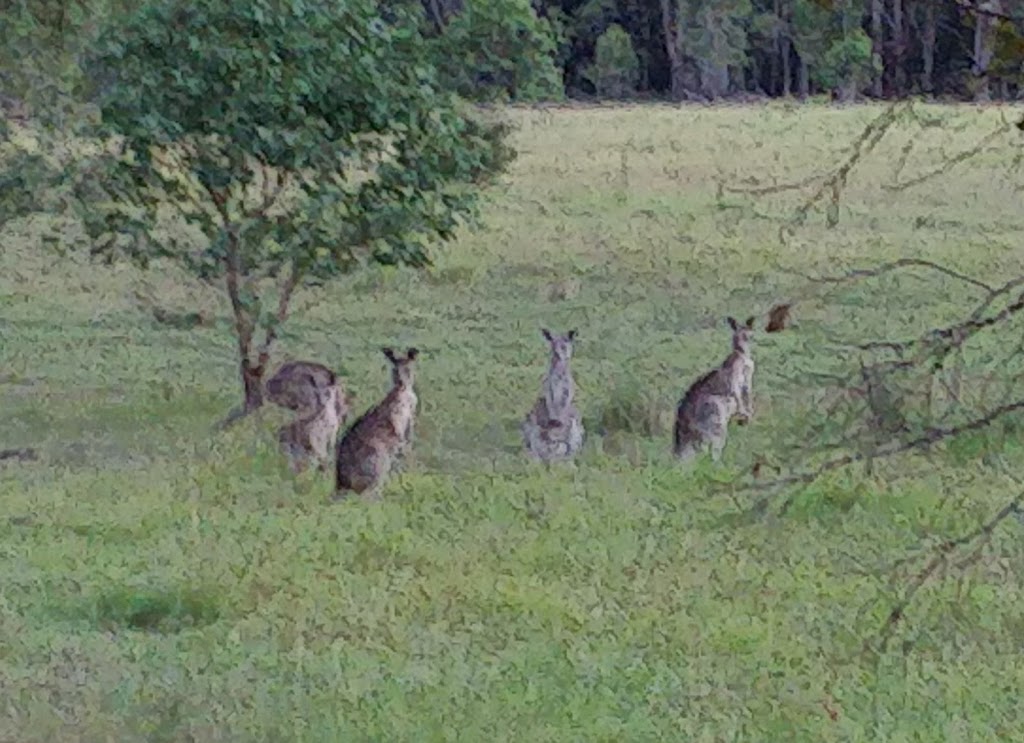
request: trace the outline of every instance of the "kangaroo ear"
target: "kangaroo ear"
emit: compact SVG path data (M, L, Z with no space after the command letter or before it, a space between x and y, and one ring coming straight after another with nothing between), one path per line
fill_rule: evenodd
M389 347L385 347L381 349L383 354L387 357L387 359L393 363L397 362L393 349Z
M726 318L728 324L733 331L737 330L739 326L736 320L731 316Z
M419 354L418 349L414 347L410 347L407 351L407 360L414 360Z
M542 327L541 331L543 336L547 341L552 342L553 339L551 334L548 329Z
M756 320L755 316L750 316L747 320L745 326L749 329L753 329L755 320Z
M577 333L577 329L572 329L567 333L567 337L570 341L575 340Z

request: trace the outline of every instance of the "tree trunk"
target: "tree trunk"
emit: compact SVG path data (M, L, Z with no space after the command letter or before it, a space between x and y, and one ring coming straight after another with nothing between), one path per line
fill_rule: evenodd
M685 66L678 39L677 25L674 20L673 4L675 0L661 0L662 23L665 47L670 63L670 78L671 94L673 99L679 101L686 97Z
M809 71L808 65L805 59L802 56L799 61L799 71L798 94L801 100L805 100L810 96Z
M872 55L884 60L884 34L882 21L883 9L883 0L871 0L871 21ZM875 98L882 98L884 93L883 86L883 79L885 72L883 64L883 69L874 75L871 92Z
M438 0L428 0L425 4L428 12L435 26L436 30L441 31L445 28L445 18Z
M791 85L792 74L791 73L791 62L790 58L791 52L791 43L788 37L783 37L781 42L782 72L782 95L788 99L792 94Z
M782 10L781 7L781 0L774 0L773 8L774 18L774 25L772 33L772 49L769 72L769 78L767 89L770 95L779 95L782 86L779 82L783 44L782 44L781 21Z
M778 95L782 87L779 81L780 77L781 49L781 41L778 32L773 33L773 45L769 68L767 85L765 87L770 95Z
M700 72L702 92L709 98L713 100L723 97L728 93L730 85L730 73L727 65L706 60L700 60Z
M926 96L930 98L934 95L934 68L937 28L935 4L928 1L925 5L925 14L924 27L922 35L922 61L923 65L922 80L922 89Z
M250 413L261 407L264 401L263 394L263 378L266 370L261 366L254 365L247 360L242 360L240 367L244 390L244 404L243 409L246 414Z
M893 30L893 38L891 71L895 94L902 97L906 92L906 81L905 60L906 38L905 18L903 10L903 0L892 0Z
M979 10L988 12L975 12L974 62L973 71L977 78L977 86L974 97L976 101L987 101L991 98L988 71L994 52L994 34L995 20L990 13L1000 13L1002 9L1000 0L990 0L978 4Z

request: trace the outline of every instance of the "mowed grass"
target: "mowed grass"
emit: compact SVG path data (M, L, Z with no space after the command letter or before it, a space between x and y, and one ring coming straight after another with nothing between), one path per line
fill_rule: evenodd
M899 559L975 528L1011 498L1024 457L1009 426L918 456L838 472L797 491L785 516L743 517L754 496L712 494L712 484L743 479L757 457L799 467L822 419L826 389L809 386L807 371L856 368L857 358L833 341L905 338L960 316L984 295L938 273L911 271L822 290L794 273L833 274L903 257L931 259L995 284L1024 271L1017 149L1010 134L947 175L894 194L882 184L928 172L941 159L973 145L1000 122L998 109L920 107L938 126L900 125L851 173L834 230L816 210L784 247L776 233L810 191L716 197L716 186L798 181L840 163L863 126L882 109L773 105L761 108L596 108L514 111L520 160L484 208L485 226L442 251L430 272L369 270L298 298L279 356L314 358L342 370L360 413L388 387L382 346L418 346L420 410L414 456L377 503L328 503L332 479L312 472L292 478L273 442L280 415L270 409L222 435L210 431L240 395L229 314L223 297L164 266L148 274L57 257L41 245L43 217L9 224L0 235L0 448L33 446L39 461L0 463L0 740L7 741L988 741L1024 739L1022 526L1009 519L977 564L937 573L913 599L884 654L865 652L922 562L910 563L891 581ZM680 469L669 458L671 411L688 383L729 351L726 315L762 317L774 301L799 298L795 330L757 339L754 423L732 430L723 462ZM540 327L580 332L574 365L589 440L577 464L547 469L524 460L517 426L536 395L548 357ZM216 326L185 331L158 324L134 297L137 291L172 309L213 312ZM1016 367L999 365L1006 387L966 385L979 407L1013 394ZM985 377L999 344L981 339L969 354L970 374ZM71 224L66 247L82 247Z

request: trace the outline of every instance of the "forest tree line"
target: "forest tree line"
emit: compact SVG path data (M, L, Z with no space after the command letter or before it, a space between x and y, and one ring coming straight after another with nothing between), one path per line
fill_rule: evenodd
M397 6L415 7L422 18L422 34L437 43L436 63L449 86L473 100L531 102L569 98L707 100L735 97L831 95L844 101L855 97L896 98L912 95L982 101L1018 98L1024 73L1024 0L394 0L378 3L383 21ZM104 19L128 13L153 0L0 0L0 100L39 101L88 96L89 84L75 63L79 55L101 32ZM345 0L303 0L322 4L325 13L344 5Z

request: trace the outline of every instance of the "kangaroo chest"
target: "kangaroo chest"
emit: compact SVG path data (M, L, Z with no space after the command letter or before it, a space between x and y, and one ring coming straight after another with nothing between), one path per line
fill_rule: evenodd
M568 369L552 368L549 373L545 383L546 400L550 412L555 413L563 410L571 404L574 394L574 385L572 377Z
M414 417L418 403L418 398L412 390L408 390L397 396L391 409L390 414L391 422L394 429L399 436L404 436L408 430Z

